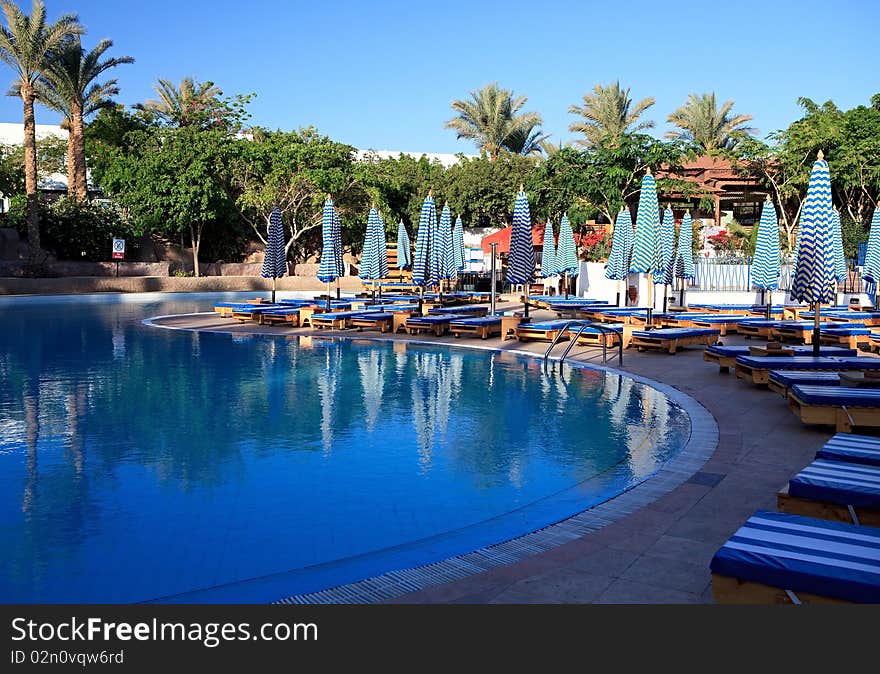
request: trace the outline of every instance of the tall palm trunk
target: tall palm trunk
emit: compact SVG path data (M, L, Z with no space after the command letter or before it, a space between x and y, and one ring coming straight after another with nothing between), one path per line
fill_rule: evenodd
M85 202L88 196L87 191L86 164L84 134L83 107L81 103L76 102L71 105L71 115L72 119L71 130L74 146L74 186L76 199L80 202Z
M29 262L36 262L40 248L39 216L38 205L36 151L34 104L35 97L32 87L27 84L21 86L20 94L23 102L24 114L24 138L25 184L27 205L26 210L26 219L29 249Z
M74 139L71 125L68 125L67 155L66 159L67 171L67 191L68 197L74 196L75 192L75 162L74 164L75 146Z

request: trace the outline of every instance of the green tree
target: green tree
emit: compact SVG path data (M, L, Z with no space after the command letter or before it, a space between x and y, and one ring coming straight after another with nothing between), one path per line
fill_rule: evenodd
M460 215L467 226L503 226L511 224L516 193L521 184L531 183L530 177L535 168L536 159L514 154L503 154L493 161L486 158L465 159L445 170L439 194L448 200L451 208L456 215Z
M540 156L544 148L543 144L547 141L549 135L542 132L538 123L527 125L513 131L508 137L506 143L507 149L514 153L525 156Z
M154 88L159 96L159 100L149 100L141 104L134 104L133 109L146 113L148 120L153 119L164 125L175 127L193 126L200 128L216 127L231 131L239 131L249 116L246 108L254 94L240 95L229 98L221 98L223 92L210 81L200 83L190 77L185 77L178 86L168 80L160 79Z
M444 123L444 127L455 131L458 138L471 140L494 161L504 149L521 154L538 126L543 123L541 115L535 112L521 112L528 99L526 96L514 96L512 90L502 89L496 82L470 92L470 99L454 100L451 107L458 115ZM532 143L539 142L539 138L535 136Z
M205 231L220 222L235 209L229 167L235 162L235 153L242 143L224 131L187 126L179 128L154 128L135 132L128 150L110 149L111 155L105 161L101 175L101 185L125 209L136 234L155 232L171 237L188 237L192 250L195 276L199 276L199 253Z
M81 202L87 200L86 156L85 145L84 120L102 108L113 104L109 99L120 92L115 78L102 83L94 82L106 71L119 65L133 63L134 59L129 56L101 59L113 43L109 39L102 40L91 52L84 52L79 36L74 36L63 41L49 66L43 73L36 86L38 100L63 115L69 132L68 147L68 192Z
M376 204L385 214L384 219L387 225L391 226L402 220L411 232L418 221L422 203L430 189L439 190L445 186L445 170L438 160L431 161L424 155L418 158L401 153L397 158L380 159L376 155L356 164L355 169L358 183L370 201Z
M309 234L321 226L323 203L327 193L332 194L343 228L359 228L365 198L362 192L358 190L352 160L353 147L333 141L310 127L296 132L253 130L252 140L243 142L232 168L232 182L241 216L265 244L269 216L275 206L280 209L289 232L286 245L289 252L293 248L295 260L303 250L303 242Z
M577 141L579 145L591 147L601 143L608 147L612 147L620 143L625 135L632 134L654 127L654 121L638 121L647 109L654 105L655 101L654 97L647 97L634 104L630 96L630 88L621 89L619 81L608 85L595 84L592 93L583 94L583 106L570 105L567 112L583 117L585 121L574 122L569 126L570 131L583 134L585 138Z
M12 0L0 0L0 5L6 18L6 26L0 26L0 58L15 71L16 94L23 102L24 125L25 192L27 200L27 226L30 262L35 262L40 250L34 105L36 98L34 86L40 76L46 72L53 53L68 37L82 33L83 29L79 24L76 14L64 14L55 23L47 24L45 4L42 0L33 0L31 15L26 15Z
M754 133L755 129L743 126L753 118L750 114L732 115L734 100L728 100L718 108L715 92L700 94L693 93L689 94L687 101L668 116L667 121L679 127L678 131L667 132L666 137L692 143L707 152L732 148L747 135Z
M659 193L671 191L687 194L692 185L676 178L675 174L687 152L680 143L665 143L645 134L628 134L621 137L620 141L610 146L602 143L585 150L564 149L554 155L535 172L532 186L539 208L552 218L574 207L599 211L611 222L624 204L636 197L640 188L641 178L649 168L655 170Z

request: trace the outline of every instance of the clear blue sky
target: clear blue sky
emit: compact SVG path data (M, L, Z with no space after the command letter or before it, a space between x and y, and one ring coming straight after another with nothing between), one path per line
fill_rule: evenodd
M752 114L760 135L786 126L799 116L798 96L832 100L845 109L865 102L880 89L876 68L880 5L876 0L797 1L624 1L466 2L335 1L201 0L46 0L51 19L66 11L77 11L88 32L84 39L87 48L105 36L115 40L114 54L135 56L136 64L117 68L122 103L131 104L153 97L151 86L159 76L176 81L187 75L212 80L228 94L255 92L252 123L286 130L310 124L334 138L364 148L435 152L474 152L474 147L443 128L451 101L492 80L530 97L526 108L540 112L554 140L571 138L567 108L598 82L621 81L636 99L651 95L658 101L647 115L657 122L657 135L666 130L665 116L686 99L688 93L715 90L720 100L735 99L735 111ZM21 121L21 106L16 99L1 99L0 121ZM37 123L57 123L57 115L39 107ZM28 12L31 0L20 0Z

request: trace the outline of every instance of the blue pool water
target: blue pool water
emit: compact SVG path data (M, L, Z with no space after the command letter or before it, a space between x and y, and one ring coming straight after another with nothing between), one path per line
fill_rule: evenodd
M646 479L683 446L690 434L690 420L678 405L653 388L602 370L569 368L545 375L538 361L504 353L360 340L248 337L163 330L140 323L147 316L211 310L211 298L175 299L166 295L152 301L0 303L0 602L270 601L399 568L431 562L532 531L605 500Z

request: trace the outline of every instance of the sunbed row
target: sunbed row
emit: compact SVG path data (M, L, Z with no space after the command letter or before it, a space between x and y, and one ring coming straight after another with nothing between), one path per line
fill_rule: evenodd
M713 598L722 603L833 603L841 602L880 603L880 511L880 438L839 433L818 450L814 460L791 478L777 494L777 511L757 511L714 553L711 563Z

